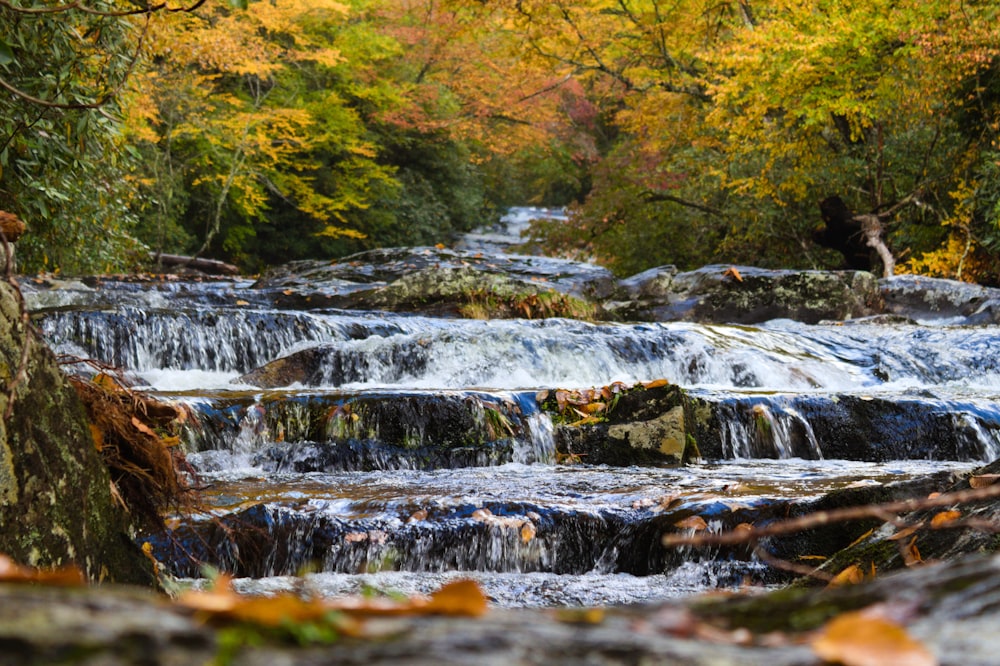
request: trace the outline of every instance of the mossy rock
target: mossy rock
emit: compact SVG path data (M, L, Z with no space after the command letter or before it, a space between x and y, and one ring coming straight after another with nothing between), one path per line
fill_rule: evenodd
M573 392L572 400L578 402L594 401L587 404L562 406L557 390L540 393L540 408L551 414L555 425L554 435L557 451L563 459L578 460L592 464L629 465L676 464L698 458L697 445L688 428L683 389L671 384L645 386L639 383L631 387L618 386L595 389L590 392ZM585 416L587 408L594 410L592 416Z
M26 329L21 317L18 294L8 282L0 284L0 375L5 389L0 394L0 415L11 409L10 417L0 421L0 551L22 564L43 567L79 566L90 580L152 584L154 579L150 565L133 541L128 517L112 501L110 477L95 447L80 400L59 368L53 353Z

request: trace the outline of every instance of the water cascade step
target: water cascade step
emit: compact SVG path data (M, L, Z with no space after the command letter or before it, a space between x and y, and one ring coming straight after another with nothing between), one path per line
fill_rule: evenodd
M746 548L666 549L662 535L693 530L723 530L803 513L818 502L856 504L946 489L954 474L1000 457L1000 327L894 317L806 324L782 318L750 326L684 321L586 321L556 317L476 320L365 307L363 296L414 272L457 267L496 272L601 302L627 298L633 286L592 265L496 253L516 241L503 228L468 237L463 248L379 250L338 262L305 262L278 268L256 281L232 278L23 280L25 295L38 327L57 351L119 367L134 386L180 406L186 416L183 444L204 494L206 512L173 520L169 531L145 536L168 572L197 580L207 564L238 575L237 588L262 592L306 587L322 594L342 594L371 586L387 592L425 592L457 576L477 579L496 603L515 606L626 603L747 583L770 585L784 578ZM799 551L821 556L857 535L818 531L807 544L776 541L769 546L780 557ZM509 219L515 230L541 211L520 210ZM66 366L86 374L88 363Z

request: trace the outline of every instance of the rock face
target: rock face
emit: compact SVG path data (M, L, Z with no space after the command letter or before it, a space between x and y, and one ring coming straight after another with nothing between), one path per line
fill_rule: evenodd
M150 584L154 581L147 562L130 537L126 516L112 503L109 474L101 462L88 429L81 403L66 381L51 351L26 330L20 314L18 294L10 284L0 281L0 373L4 387L0 397L0 416L10 409L10 416L0 421L0 551L19 562L35 566L54 567L76 564L90 579Z

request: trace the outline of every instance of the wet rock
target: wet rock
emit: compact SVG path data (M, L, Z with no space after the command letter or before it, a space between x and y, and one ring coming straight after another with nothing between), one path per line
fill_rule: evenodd
M347 306L356 309L370 309L420 313L443 316L460 316L486 319L508 317L533 318L558 317L591 318L596 310L588 302L553 288L549 283L527 281L511 275L483 271L469 267L443 268L431 267L408 274L382 287L368 291L357 291L350 295Z
M993 528L962 527L963 521L988 526L1000 525L1000 499L991 498L956 506L912 511L899 516L899 525L919 527L906 538L895 536L904 528L881 521L875 521L870 535L840 552L822 567L826 571L835 573L852 564L873 565L880 571L891 571L929 562L953 560L965 555L977 553L996 553L1000 543ZM938 492L957 492L971 490L970 480L980 478L988 485L994 482L1000 472L1000 461L995 461L941 488ZM939 529L933 529L931 522L935 515L948 510L958 511Z
M675 464L700 457L694 439L689 437L683 401L683 392L678 386L670 385L648 388L639 385L629 388L621 387L619 392L604 402L607 406L588 419L574 404L561 409L556 391L547 392L540 405L543 410L552 413L555 426L553 435L558 453L570 459L579 460L592 464L628 465Z
M185 434L190 449L198 452L226 446L234 449L252 442L259 448L253 462L269 471L299 473L340 470L425 469L496 465L513 461L536 462L535 454L521 444L530 438L520 402L483 393L469 392L447 395L395 392L361 394L276 396L270 397L247 396L204 401L191 406L198 416Z
M992 403L981 401L943 401L930 396L896 396L845 394L803 394L799 395L688 396L687 404L692 434L698 442L702 455L710 459L799 457L809 459L842 459L874 462L918 458L969 461L988 459L995 440L993 433L1000 431L1000 413Z
M126 515L112 502L110 477L97 452L79 399L64 377L52 352L24 327L19 309L17 292L7 282L0 282L0 371L6 387L0 397L0 415L9 407L12 413L0 423L0 552L26 565L53 567L77 564L90 579L152 584L153 580L149 564L131 540L131 530Z
M1000 618L994 600L1000 588L1000 559L977 556L889 575L863 584L830 589L793 588L762 595L715 596L604 610L591 614L569 611L556 614L547 609L490 610L484 617L400 616L387 623L372 620L364 626L372 635L340 638L331 643L303 645L245 634L245 644L233 640L241 636L198 621L188 612L149 594L109 587L71 590L33 586L0 586L0 642L4 647L5 663L15 666L43 663L134 664L154 659L157 664L206 663L224 658L244 665L318 666L322 664L494 664L498 665L667 663L694 666L726 664L766 664L770 666L814 666L820 660L809 646L809 633L842 613L875 606L896 613L910 636L926 645L945 664L992 665L998 649L995 627Z
M372 298L374 307L395 303L399 309L416 309L416 301L403 308L404 297L416 287L409 282L403 282L386 291L378 289L417 274L433 275L451 273L463 282L463 288L484 289L493 284L507 290L549 290L585 299L603 299L613 294L618 287L616 280L608 270L591 264L543 257L497 254L423 247L377 249L349 256L336 261L299 261L271 269L255 283L254 288L279 291L276 298L282 305L302 304L307 297L311 307L361 307ZM430 289L428 299L434 301L434 284L419 286L423 290ZM344 298L358 290L365 294Z
M955 320L951 323L976 325L1000 323L1000 289L990 288L964 282L911 275L898 275L879 281L887 312L921 320Z
M751 324L779 318L786 318L807 323L816 323L822 320L843 320L881 312L881 296L876 278L869 273L858 271L793 271L711 265L690 272L674 274L671 267L648 271L625 282L636 299L623 303L606 304L605 308L617 318L647 321L668 321L679 320L724 323Z

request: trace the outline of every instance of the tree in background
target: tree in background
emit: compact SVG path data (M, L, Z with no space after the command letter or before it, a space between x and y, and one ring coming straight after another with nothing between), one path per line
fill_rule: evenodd
M96 0L88 4L46 7L19 0L6 0L0 4L0 158L0 209L15 213L29 224L29 232L19 244L20 264L28 270L60 267L76 271L98 271L121 267L130 250L136 247L130 233L137 220L130 210L134 194L125 179L133 161L121 129L123 91L130 73L135 69L149 11L131 4Z

